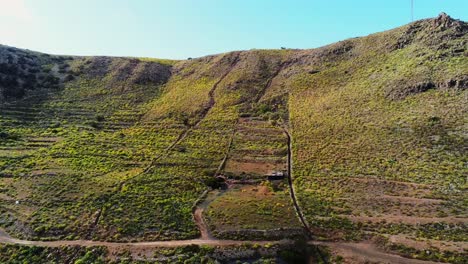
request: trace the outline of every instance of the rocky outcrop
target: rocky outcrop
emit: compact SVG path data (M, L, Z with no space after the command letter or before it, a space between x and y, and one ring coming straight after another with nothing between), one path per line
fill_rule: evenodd
M446 41L458 38L468 33L468 23L458 20L452 18L445 13L441 13L438 17L432 19L428 19L417 21L406 26L406 28L397 40L396 43L391 46L391 50L401 49L415 42L425 43L431 46L443 46L443 49L447 49Z
M403 81L402 84L389 88L386 94L386 98L393 100L400 100L405 98L409 96L425 92L434 89L453 89L464 90L468 88L468 75L457 78L453 78L442 82L424 81L409 85L404 85Z

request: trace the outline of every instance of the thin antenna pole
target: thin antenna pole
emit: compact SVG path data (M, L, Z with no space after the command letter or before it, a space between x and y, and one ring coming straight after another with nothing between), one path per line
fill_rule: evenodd
M414 0L411 0L411 22L414 22Z

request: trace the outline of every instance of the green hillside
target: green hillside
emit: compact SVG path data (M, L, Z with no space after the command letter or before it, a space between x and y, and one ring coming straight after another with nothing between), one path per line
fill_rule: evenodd
M300 202L309 223L318 238L360 240L370 236L382 235L385 239L398 244L408 244L412 240L429 242L433 244L461 245L466 250L467 234L467 131L468 103L466 90L468 86L467 24L442 16L436 19L421 21L393 30L339 43L317 50L303 52L299 57L312 62L300 73L283 81L290 90L289 105L291 130L294 138L294 161L293 174ZM447 248L435 246L441 251ZM433 257L438 254L432 253L427 258Z
M139 58L56 56L0 45L0 228L13 237L25 240L88 240L126 242L194 239L204 235L197 211L206 225L211 239L255 240L308 239L329 246L317 255L332 262L340 259L339 242L367 241L387 252L413 258L462 264L468 250L468 154L468 34L468 24L443 14L437 18L418 21L402 27L309 50L260 50L238 51L182 61ZM0 257L22 249L0 245ZM90 256L105 256L105 250L97 247ZM286 176L271 181L271 172L282 172ZM76 249L75 257L89 255L85 249ZM62 255L70 255L73 250L65 248ZM45 261L48 249L40 249ZM199 255L214 253L203 249ZM291 138L291 149L288 145L288 134Z

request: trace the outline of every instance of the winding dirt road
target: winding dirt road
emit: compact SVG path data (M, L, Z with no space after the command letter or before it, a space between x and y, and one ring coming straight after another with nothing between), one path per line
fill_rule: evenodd
M256 244L264 246L268 244L290 244L294 242L289 240L273 241L244 241L234 240L198 239L163 241L141 242L126 242L122 243L114 242L109 242L86 240L75 240L69 241L65 240L55 241L34 241L22 240L9 237L6 233L0 230L0 243L7 244L13 244L31 246L51 247L74 246L104 246L111 249L125 248L129 250L136 250L156 248L170 248L191 245L224 246L239 246L247 244ZM398 255L388 253L384 252L370 243L365 242L355 243L327 242L316 242L310 241L309 244L314 245L329 246L333 252L342 255L346 260L357 261L355 263L368 263L411 264L437 264L437 262L426 261L404 258Z
M199 207L198 206L195 210L193 215L195 223L196 223L198 227L201 234L201 235L200 239L203 240L212 240L210 241L217 240L213 237L212 237L209 231L209 229L205 222L203 218L203 213L204 209Z
M0 231L0 243L47 247L76 246L105 246L111 248L126 246L126 247L141 248L145 248L152 247L156 248L165 247L177 247L196 244L195 245L224 246L231 246L242 245L248 243L255 243L261 245L265 245L269 243L274 243L271 241L250 241L228 240L204 239L203 238L197 239L181 240L159 241L128 242L110 242L86 240L69 240L47 241L36 241L24 240L12 238L2 231ZM281 243L290 243L286 241L278 241Z

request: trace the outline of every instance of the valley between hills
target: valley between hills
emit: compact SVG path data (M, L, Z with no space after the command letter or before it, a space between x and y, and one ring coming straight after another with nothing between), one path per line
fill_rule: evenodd
M52 55L0 45L0 263L466 263L468 256L468 93L468 24L442 13L439 17L421 20L391 30L307 50L290 49L237 51L184 60L96 56L92 57Z

